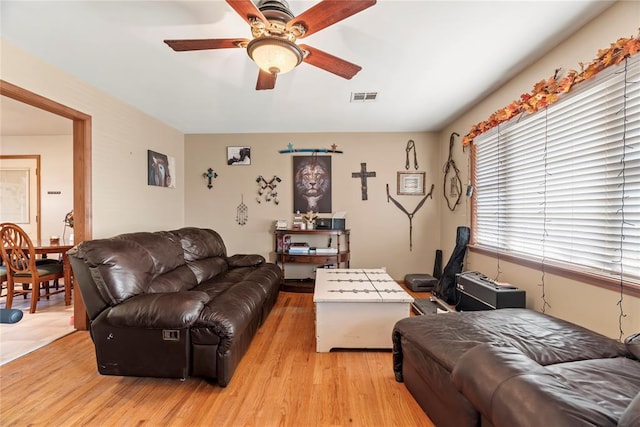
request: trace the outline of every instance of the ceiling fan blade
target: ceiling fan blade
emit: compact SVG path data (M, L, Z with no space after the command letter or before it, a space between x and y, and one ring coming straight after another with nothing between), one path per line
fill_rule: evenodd
M251 24L251 18L256 18L260 20L267 25L268 21L254 3L250 0L226 0L229 5L249 24Z
M299 47L309 52L307 56L303 61L317 67L337 75L346 79L350 79L358 73L362 68L362 67L339 58L317 49L302 44Z
M287 23L286 28L289 29L294 25L301 24L306 28L306 33L299 38L308 36L357 13L376 4L376 0L324 0L299 15Z
M274 89L276 81L277 74L273 74L266 71L260 69L256 86L256 90L263 90Z
M238 38L233 39L196 39L174 40L164 40L165 43L175 51L184 51L205 50L212 49L235 48L242 47L241 43L248 43L249 39Z

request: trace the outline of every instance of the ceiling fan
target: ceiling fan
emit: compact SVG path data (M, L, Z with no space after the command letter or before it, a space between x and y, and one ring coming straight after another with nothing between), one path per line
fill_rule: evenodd
M277 75L290 71L302 62L321 68L346 79L350 79L360 71L361 67L307 45L297 44L296 40L306 37L374 5L377 0L323 0L296 17L290 10L286 0L259 0L257 5L251 0L225 0L250 25L253 37L251 40L243 38L164 40L166 44L176 51L187 51L232 48L245 48L253 61L260 67L256 90L274 89Z

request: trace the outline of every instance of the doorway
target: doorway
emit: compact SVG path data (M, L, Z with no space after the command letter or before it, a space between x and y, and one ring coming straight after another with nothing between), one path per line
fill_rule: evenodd
M0 79L0 96L5 96L32 106L69 119L73 121L73 181L74 239L76 243L92 238L91 189L91 116ZM75 291L73 295L74 313L74 327L79 330L88 330L88 322L85 307L79 292Z

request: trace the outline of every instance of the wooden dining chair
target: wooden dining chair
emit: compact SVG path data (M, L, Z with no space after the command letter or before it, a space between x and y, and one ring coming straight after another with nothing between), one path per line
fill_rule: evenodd
M2 257L0 257L0 296L2 296L2 291L6 288L5 283L7 279L6 267L4 266L2 261Z
M7 270L7 285L6 308L11 309L14 294L31 294L30 313L35 313L38 300L43 297L48 297L54 294L64 292L64 288L51 290L49 286L49 281L57 280L64 277L63 267L61 263L37 263L34 246L28 235L18 225L10 223L2 223L0 229L0 238L2 242L0 249L3 261ZM21 289L14 288L16 283L31 285L30 288L25 286Z

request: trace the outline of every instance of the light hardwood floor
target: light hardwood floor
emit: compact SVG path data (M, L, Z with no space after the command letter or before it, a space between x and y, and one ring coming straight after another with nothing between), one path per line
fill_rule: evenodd
M315 353L314 320L312 294L282 292L275 307L253 341L229 385L225 389L197 378L183 380L103 376L97 373L95 356L88 332L76 332L32 353L0 367L0 425L5 426L116 426L315 426L434 426L403 385L394 380L391 351L334 351L327 353Z

